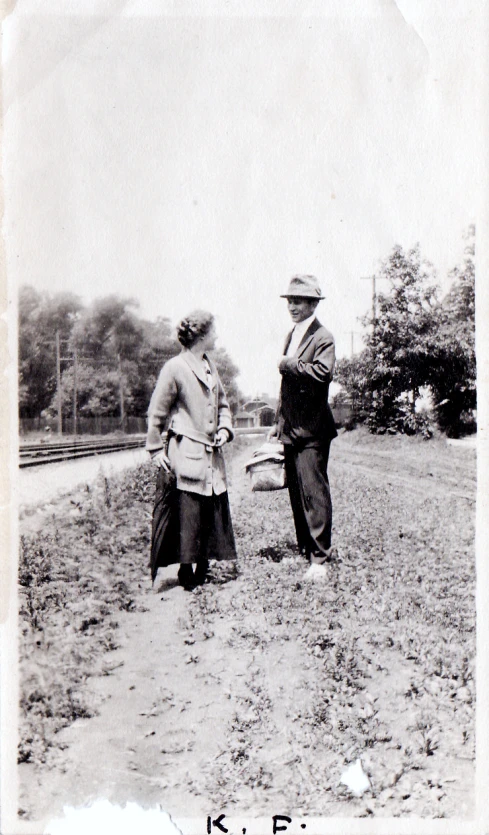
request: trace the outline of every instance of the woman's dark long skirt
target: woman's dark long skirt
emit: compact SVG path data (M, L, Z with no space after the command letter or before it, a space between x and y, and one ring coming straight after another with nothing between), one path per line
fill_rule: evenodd
M227 491L219 495L206 496L176 489L176 478L160 469L158 473L153 515L151 557L151 575L154 582L158 568L177 563L191 564L211 559L222 560L236 560L236 551Z

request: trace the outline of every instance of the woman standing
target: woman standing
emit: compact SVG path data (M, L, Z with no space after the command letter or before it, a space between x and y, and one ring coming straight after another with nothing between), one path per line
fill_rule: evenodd
M181 321L177 331L182 350L179 355L170 359L162 368L148 409L148 431L146 448L160 468L153 521L152 574L154 579L158 567L180 562L178 580L188 590L205 582L209 559L236 560L236 552L228 501L226 477L222 446L234 437L229 406L215 365L206 353L215 347L216 336L213 315L198 309ZM176 490L168 491L169 479L174 481ZM161 433L167 429L167 438L164 444ZM194 574L193 563L197 566Z

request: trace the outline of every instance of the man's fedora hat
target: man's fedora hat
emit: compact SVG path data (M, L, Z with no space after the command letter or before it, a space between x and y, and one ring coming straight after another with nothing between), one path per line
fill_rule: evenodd
M287 293L280 296L282 298L299 297L319 300L324 299L316 277L311 275L296 275L290 281Z

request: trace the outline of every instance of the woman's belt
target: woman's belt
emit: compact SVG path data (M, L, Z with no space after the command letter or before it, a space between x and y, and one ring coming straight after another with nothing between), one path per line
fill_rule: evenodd
M178 429L175 427L170 427L168 431L169 436L173 435L177 437L180 436L184 436L207 447L215 448L217 445L215 438L210 439L209 436L194 429L186 429L188 428Z

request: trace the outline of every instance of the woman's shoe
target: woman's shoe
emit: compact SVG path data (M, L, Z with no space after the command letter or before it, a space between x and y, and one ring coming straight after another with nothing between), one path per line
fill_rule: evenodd
M178 573L178 582L184 589L188 591L192 591L195 587L196 583L196 579L194 574L193 569L191 564L181 564Z
M194 579L196 585L204 585L207 575L209 566L209 562L207 560L203 560L198 562L195 570Z

